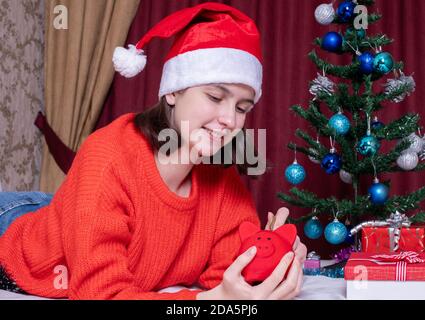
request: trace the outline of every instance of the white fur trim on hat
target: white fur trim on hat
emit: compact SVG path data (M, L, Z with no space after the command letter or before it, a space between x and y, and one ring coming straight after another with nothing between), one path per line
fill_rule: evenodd
M120 73L123 77L129 78L133 77L139 73L143 70L146 64L146 57L143 50L138 49L133 45L129 45L128 49L121 47L117 47L114 52L113 57L113 62L115 70Z
M164 64L159 92L160 99L164 95L194 86L203 85L213 83L237 83L247 85L254 89L255 93L254 103L260 99L262 93L261 89L262 81L262 66L260 62L254 55L242 50L230 48L207 48L187 52L173 57Z

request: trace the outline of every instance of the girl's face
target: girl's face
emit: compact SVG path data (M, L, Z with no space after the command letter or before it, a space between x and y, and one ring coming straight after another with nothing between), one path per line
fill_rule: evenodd
M254 107L254 90L248 86L241 84L212 84L193 87L174 93L166 95L167 103L173 107L171 120L173 124L179 131L183 140L183 144L188 144L190 152L194 147L199 157L208 157L213 155L225 145L230 142L235 135L243 128L247 113Z

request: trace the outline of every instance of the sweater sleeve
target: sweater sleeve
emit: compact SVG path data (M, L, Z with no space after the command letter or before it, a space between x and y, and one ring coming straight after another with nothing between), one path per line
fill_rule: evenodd
M90 140L80 150L75 159L64 187L61 192L64 207L67 214L63 216L64 250L70 276L68 294L70 299L182 299L188 300L195 299L200 290L193 291L187 290L171 293L144 292L135 282L134 276L129 268L129 259L127 250L132 236L129 222L134 210L133 205L129 198L125 185L121 183L119 167L110 159L99 156L99 152Z
M239 225L244 221L250 221L260 226L260 221L251 195L245 186L239 175L235 166L233 166L227 169L226 176L226 182L221 210L217 222L213 245L207 267L198 280L200 286L207 289L211 289L221 283L224 271L231 265L237 256L241 244L239 236Z

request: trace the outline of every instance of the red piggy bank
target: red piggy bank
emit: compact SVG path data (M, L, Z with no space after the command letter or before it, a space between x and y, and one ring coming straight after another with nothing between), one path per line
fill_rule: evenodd
M241 254L253 246L257 246L257 253L251 262L246 266L242 272L246 282L253 284L259 283L265 280L272 272L285 254L291 251L297 235L297 231L295 225L291 224L286 224L273 231L262 230L257 226L250 222L243 222L239 228L239 233L241 240L241 246L239 251L239 255Z

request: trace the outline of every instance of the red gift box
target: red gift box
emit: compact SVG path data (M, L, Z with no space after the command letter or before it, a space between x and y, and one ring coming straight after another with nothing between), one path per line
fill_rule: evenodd
M352 253L344 269L344 277L346 281L346 296L348 300L425 300L425 253L419 253L408 251L401 252L382 254L375 254L360 252Z
M362 235L361 240L363 252L376 254L381 253L387 253L394 252L394 228L386 227L364 227L362 230ZM425 227L402 227L400 231L399 247L398 251L404 251L425 252Z
M425 281L425 262L413 263L408 262L401 266L398 262L390 261L379 257L392 255L394 254L388 255L374 254L362 252L353 252L351 255L344 269L344 276L345 280L380 281ZM418 254L419 259L425 260L425 253Z

